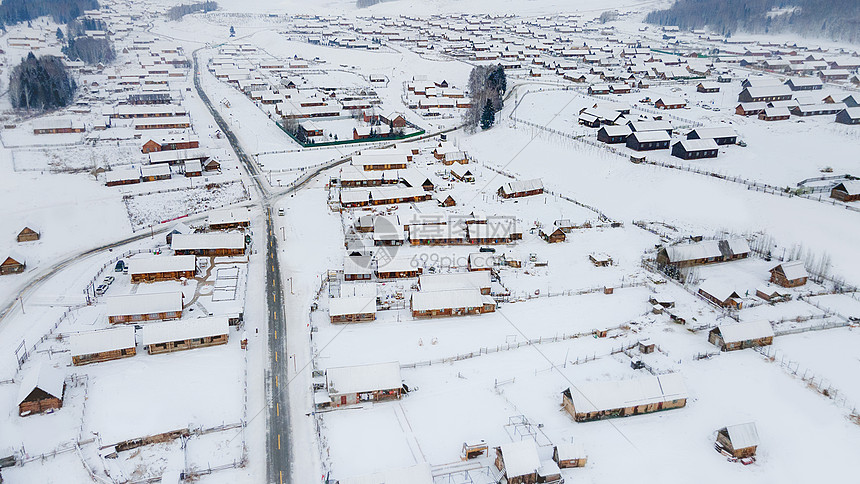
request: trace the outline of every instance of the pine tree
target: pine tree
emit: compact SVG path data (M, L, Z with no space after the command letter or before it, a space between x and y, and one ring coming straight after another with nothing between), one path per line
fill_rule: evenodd
M59 26L56 31L56 37L58 41L62 42L64 38L64 35L62 30Z
M235 37L235 30L233 26L231 26L230 29L230 37Z
M495 110L492 101L489 99L487 99L483 111L481 118L481 128L484 130L491 128L493 126L495 119Z

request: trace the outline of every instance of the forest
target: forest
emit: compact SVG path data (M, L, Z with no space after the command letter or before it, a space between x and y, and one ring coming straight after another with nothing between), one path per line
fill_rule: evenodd
M65 23L78 17L86 10L99 9L98 0L3 0L0 6L0 22L4 25L11 25L32 20L41 16L50 16L56 23Z
M67 25L67 32L66 37L68 40L62 51L69 59L74 60L78 59L90 65L94 65L100 63L106 64L112 62L115 58L115 52L109 38L93 38L85 35L85 30L99 30L106 31L107 28L103 21L91 19L85 19L81 20L72 20Z
M472 69L468 83L468 89L472 102L472 106L467 112L464 118L467 128L473 132L479 124L482 129L489 129L494 123L496 113L500 111L503 105L503 96L507 88L507 81L504 69L500 64L495 66L477 66Z
M738 33L793 33L808 37L852 42L860 42L860 1L848 0L678 0L669 9L650 12L646 18L646 22L661 25L675 25L682 29L707 28L722 35L729 36Z
M201 12L208 12L217 10L218 6L217 2L213 1L206 1L201 3L185 4L174 6L167 10L167 15L170 20L179 20L184 16L192 13Z
M69 74L60 58L46 55L37 58L32 52L21 62L11 70L9 89L10 97L13 107L30 110L43 111L66 106L72 101L76 87L75 83Z

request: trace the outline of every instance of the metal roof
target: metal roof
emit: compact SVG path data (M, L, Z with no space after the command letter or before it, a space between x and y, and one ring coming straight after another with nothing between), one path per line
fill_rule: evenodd
M129 272L131 275L167 272L192 271L196 270L196 256L192 255L182 255L178 256L158 256L143 258L133 257L128 260Z
M183 309L182 301L183 297L182 292L176 291L177 292L142 294L137 294L107 297L106 300L107 306L106 313L109 316L151 314L180 311Z
M333 395L357 393L401 388L402 382L399 361L352 366L330 368L326 370L326 377L328 392Z
M615 381L586 382L569 389L576 413L586 413L611 410L687 398L688 394L681 374L677 373L655 376L647 376L635 379Z
M149 324L142 328L142 341L144 346L166 342L227 335L229 331L228 316L215 316L195 319L170 322Z
M102 330L89 331L70 334L70 342L71 356L79 356L124 349L136 347L134 326L120 326L114 328Z

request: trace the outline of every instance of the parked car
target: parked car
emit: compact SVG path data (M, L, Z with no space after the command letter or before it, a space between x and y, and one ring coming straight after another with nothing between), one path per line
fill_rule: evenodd
M481 247L479 250L479 252L485 253L483 252L490 253L494 253L496 252L495 248L491 247Z
M112 284L115 280L115 277L113 276L106 276L103 281L103 284L108 286Z
M96 287L95 292L97 295L101 295L105 294L108 288L108 286L104 284L100 284L100 285Z
M115 268L115 272L122 272L125 270L126 266L123 260L119 260L116 264Z

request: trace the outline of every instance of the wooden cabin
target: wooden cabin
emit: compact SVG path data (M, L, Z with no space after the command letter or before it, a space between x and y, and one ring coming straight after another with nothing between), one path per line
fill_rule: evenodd
M831 198L833 198L845 202L851 202L860 200L860 181L846 181L838 184L831 189Z
M781 263L770 270L770 282L772 282L786 288L802 286L808 281L808 274L805 268L804 261L796 260Z
M242 229L250 226L251 219L249 210L245 209L231 209L227 210L222 210L211 213L208 217L208 225L210 230L223 230Z
M62 371L43 364L39 364L27 372L22 379L17 400L19 411L21 417L43 413L49 413L62 408L65 388L65 377Z
M166 323L157 323L145 325L142 331L142 343L150 355L227 344L229 335L229 327L228 316L211 316L195 319L183 320Z
M343 276L345 281L356 281L371 280L374 270L374 262L371 256L345 256L343 260Z
M480 289L462 289L457 290L423 291L413 292L410 301L410 308L414 318L425 318L478 315L495 311L495 302L491 297L482 295ZM485 272L472 272L469 274L481 274Z
M587 462L587 455L584 448L581 444L571 443L564 443L554 446L552 458L558 465L561 469L568 468L584 467Z
M602 252L598 252L589 254L589 259L595 267L606 267L611 266L613 262L611 257L609 255Z
M237 256L245 254L245 235L235 232L228 232L226 233L208 233L176 234L171 241L171 248L176 255L217 256Z
M134 294L108 297L106 313L111 324L177 319L181 318L182 314L184 297L182 291L175 292Z
M545 191L541 179L530 179L530 180L518 181L513 181L503 184L498 190L498 195L506 199L523 197L541 194Z
M752 86L744 88L738 96L738 102L744 103L749 102L766 102L790 100L793 95L791 90L788 86L778 84L769 86Z
M329 309L330 321L332 324L341 323L364 322L376 320L376 311L377 309L375 296L370 297L352 296L348 297L329 298Z
M539 236L543 239L548 243L553 243L564 242L566 239L566 235L564 231L559 227L552 226L548 226L546 230L542 227L539 231Z
M736 291L725 285L717 282L706 280L700 287L697 293L708 301L719 307L725 308L742 309L742 300Z
M379 363L355 366L328 368L325 373L325 390L330 400L330 407L336 407L364 402L376 402L400 399L403 392L403 384L400 369L400 362Z
M73 364L77 366L135 356L136 352L135 331L132 326L122 326L109 329L72 333L70 337L70 351Z
M129 272L132 283L144 283L160 281L188 279L193 278L196 274L196 256L192 255L180 255L178 256L160 256L144 258L142 257L137 257L129 259Z
M756 288L756 296L771 303L786 301L791 299L791 293L777 286L771 286L770 285L763 287Z
M686 107L687 104L685 100L679 98L669 97L662 97L657 99L654 103L654 107L658 109L663 109L667 110L672 109L680 109Z
M750 255L750 249L748 243L742 239L728 239L724 240L709 240L687 244L682 244L660 248L656 258L657 264L672 265L680 268L715 263L726 262L746 258Z
M6 275L20 273L24 272L26 266L24 261L22 257L18 256L8 256L0 265L0 275Z
M718 347L722 351L734 351L754 347L772 345L774 334L771 323L765 320L758 321L721 325L709 331L708 342Z
M717 431L715 446L719 450L723 451L738 459L753 457L756 453L757 447L759 444L759 438L755 424L751 422L750 423L738 424L725 427Z
M485 272L479 273L470 273L429 274L422 275L419 280L419 287L421 291L431 291L466 290L477 289L483 295L489 295L491 292L492 282L490 274Z
M738 104L735 110L736 115L749 116L754 116L758 115L763 112L767 105L765 102L746 102Z
M582 422L610 418L630 416L685 407L688 396L682 376L678 372L654 376L647 376L634 379L614 381L584 382L563 392L563 408L578 422Z
M17 242L19 243L31 241L35 241L40 239L40 234L34 230L28 227L24 227L17 235Z
M527 437L522 440L504 444L496 448L496 457L494 463L496 467L503 475L509 484L533 484L538 482L538 470L541 466L541 462L539 457L536 442L532 439Z
M757 115L759 119L765 121L774 121L785 120L789 119L791 114L787 107L767 107Z

